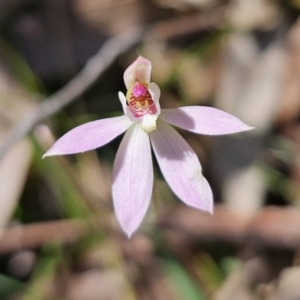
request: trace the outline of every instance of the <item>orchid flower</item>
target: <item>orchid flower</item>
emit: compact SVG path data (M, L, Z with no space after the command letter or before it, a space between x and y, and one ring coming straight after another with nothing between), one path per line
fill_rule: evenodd
M126 96L120 91L118 95L124 111L123 116L104 119L86 123L71 130L63 136L46 152L44 156L63 155L84 152L103 146L121 134L126 131L116 155L113 170L112 194L115 212L118 220L122 228L129 237L139 226L147 211L152 196L153 182L153 169L151 151L151 144L163 175L172 190L183 202L192 207L211 213L213 209L213 197L211 189L207 181L202 174L202 169L196 154L189 145L170 124L198 134L217 135L229 134L253 129L237 118L223 111L214 108L193 106L161 110L159 101L160 95L160 89L156 84L150 81L151 70L152 66L150 61L140 55L126 70L124 74L124 80L127 90Z

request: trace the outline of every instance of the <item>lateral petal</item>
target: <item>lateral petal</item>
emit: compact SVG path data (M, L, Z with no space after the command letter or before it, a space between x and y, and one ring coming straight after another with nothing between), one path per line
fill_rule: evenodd
M141 128L139 124L134 124L127 131L120 145L115 159L113 171L113 179L112 190L114 206L116 215L121 226L125 233L130 237L140 224L146 213L151 199L153 186L153 171L149 136Z
M162 173L170 187L177 196L188 205L208 212L212 213L213 209L213 198L211 189L208 183L202 174L199 160L195 153L186 141L169 125L162 121L158 121L156 130L150 133L150 139Z
M124 75L124 82L126 86L127 90L131 89L136 79L148 85L150 83L150 79L152 66L151 61L141 56L140 56L125 70Z
M210 107L200 106L191 106L187 107L183 107L171 109L163 109L161 113L160 118L166 122L179 127L186 130L200 134L213 135L221 135L235 133L250 130L254 128L254 127L249 126L236 117L230 114L218 109Z
M119 99L121 103L124 113L125 115L127 111L127 109L126 111L127 103L126 96L121 92L119 90L118 95Z
M110 118L89 122L75 128L68 132L56 141L56 143L45 153L43 157L57 155L62 155L79 153L95 149L102 146L106 144L122 133L129 128L132 123L127 116L122 116L118 117Z
M121 92L118 93L118 94L120 102L121 102L124 114L133 122L140 123L142 122L142 119L140 118L135 117L129 109L126 101L127 101L125 95Z
M161 93L159 86L156 83L152 82L149 85L149 92L156 106L157 111L155 115L158 116L161 112L160 102L159 101Z

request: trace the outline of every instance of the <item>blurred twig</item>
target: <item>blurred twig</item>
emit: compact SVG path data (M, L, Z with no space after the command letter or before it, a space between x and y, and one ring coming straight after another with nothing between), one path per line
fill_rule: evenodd
M0 253L6 253L16 251L20 249L29 248L37 248L42 246L48 242L54 241L61 242L66 244L78 241L83 234L90 228L90 224L86 222L80 220L76 221L72 220L65 220L63 221L57 221L38 223L23 226L19 225L12 227L3 232L0 239L1 240L0 247Z
M159 228L183 234L186 239L199 240L220 240L236 244L253 243L264 246L278 247L292 249L299 248L300 244L300 210L293 208L267 208L263 210L254 217L235 212L230 212L220 207L217 207L213 216L191 208L181 207L161 218L158 223ZM6 229L0 238L0 253L7 253L26 248L37 248L52 240L57 240L63 243L73 243L79 240L88 231L96 226L105 226L113 230L112 225L105 224L100 220L94 223L78 220L79 221L57 221L38 223L30 225L22 225Z
M143 30L140 28L136 28L128 30L124 33L112 38L108 40L95 56L91 58L81 72L76 76L65 86L60 90L37 106L31 114L15 125L9 133L6 139L0 147L0 161L7 151L17 142L34 128L39 123L46 118L49 117L57 112L65 106L75 100L83 94L111 64L118 56L129 49L138 42L140 41L143 35Z
M165 20L157 23L149 33L148 37L152 38L164 40L169 40L196 33L200 31L206 31L220 27L220 25L224 19L225 7L222 6L218 8L201 14L197 13L192 13L179 17L168 20Z
M159 226L165 229L170 229L176 233L181 233L188 240L198 239L209 240L220 240L236 244L252 243L256 245L276 247L281 247L291 249L297 249L300 245L300 232L298 229L300 226L300 210L295 208L277 208L273 207L265 208L255 215L248 215L244 213L239 213L226 210L220 207L216 207L213 216L187 207L178 209L161 220Z

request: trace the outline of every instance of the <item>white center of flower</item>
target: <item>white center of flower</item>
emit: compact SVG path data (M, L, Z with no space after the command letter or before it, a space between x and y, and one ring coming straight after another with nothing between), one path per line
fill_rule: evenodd
M156 129L156 125L157 117L152 115L144 115L141 124L142 129L147 133L148 133Z

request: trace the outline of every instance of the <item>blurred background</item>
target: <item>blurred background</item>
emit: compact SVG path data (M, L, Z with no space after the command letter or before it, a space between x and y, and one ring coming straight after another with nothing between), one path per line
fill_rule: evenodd
M300 300L300 26L300 1L295 0L67 0L0 0L0 300L132 300L136 299L147 300ZM161 107L168 108L186 105L203 105L216 107L235 115L256 129L250 132L220 137L202 136L179 130L198 155L214 193L215 211L214 217L183 205L167 186L154 160L155 181L151 206L139 230L128 241L119 227L113 211L111 197L111 177L113 161L122 136L98 150L78 155L42 159L42 155L63 133L84 122L123 114L117 93L125 90L122 73L139 54L153 61L152 80L162 88ZM55 92L67 90L57 98ZM109 54L100 52L103 46ZM71 81L73 94L68 89Z

